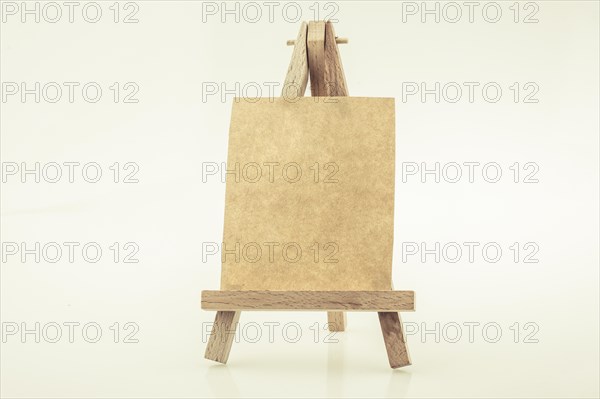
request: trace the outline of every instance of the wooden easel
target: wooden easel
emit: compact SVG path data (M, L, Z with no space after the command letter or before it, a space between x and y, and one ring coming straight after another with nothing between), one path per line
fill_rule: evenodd
M201 303L204 310L217 310L212 332L207 345L205 358L223 363L227 362L241 311L269 311L280 310L303 311L327 311L330 331L344 331L346 324L345 311L373 311L378 313L380 323L390 365L393 369L411 364L398 311L414 311L414 291L390 291L203 291ZM300 97L304 95L310 73L311 95L324 97L347 96L348 92L345 77L336 43L346 43L345 39L336 38L332 22L322 21L302 23L297 39L287 43L295 46L284 84L282 96L288 98Z

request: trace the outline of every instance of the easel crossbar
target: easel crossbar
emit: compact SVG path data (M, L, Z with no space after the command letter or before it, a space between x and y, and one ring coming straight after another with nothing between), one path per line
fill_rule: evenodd
M386 312L415 311L414 291L222 291L210 290L202 292L201 307L206 310L229 311L275 311L280 310L303 311L371 311Z

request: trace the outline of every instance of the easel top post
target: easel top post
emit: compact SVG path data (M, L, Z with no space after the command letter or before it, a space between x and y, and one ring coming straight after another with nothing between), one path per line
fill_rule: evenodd
M338 41L342 43L347 43L348 39L338 39L335 35L333 23L329 21L311 21L302 23L297 38L294 42L294 50L284 84L282 96L304 97L309 74L311 83L311 96L348 96L347 85L337 45Z

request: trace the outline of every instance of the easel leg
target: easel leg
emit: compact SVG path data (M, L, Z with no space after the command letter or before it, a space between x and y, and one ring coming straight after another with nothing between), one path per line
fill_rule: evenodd
M399 313L395 312L378 312L379 319L387 352L390 365L393 368L397 368L407 366L411 364L410 358L406 344Z
M206 349L205 358L211 360L225 364L227 362L232 344L235 336L235 332L241 311L218 311L216 315L212 330Z
M334 332L338 332L345 331L346 325L346 312L328 312L328 325L329 331Z

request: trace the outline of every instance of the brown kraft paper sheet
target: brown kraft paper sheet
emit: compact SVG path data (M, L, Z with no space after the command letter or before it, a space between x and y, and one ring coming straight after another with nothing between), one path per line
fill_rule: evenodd
M394 98L373 98L343 97L325 98L303 97L292 103L281 98L241 99L234 101L230 127L226 181L226 196L222 259L221 290L390 290L394 223L395 115Z

